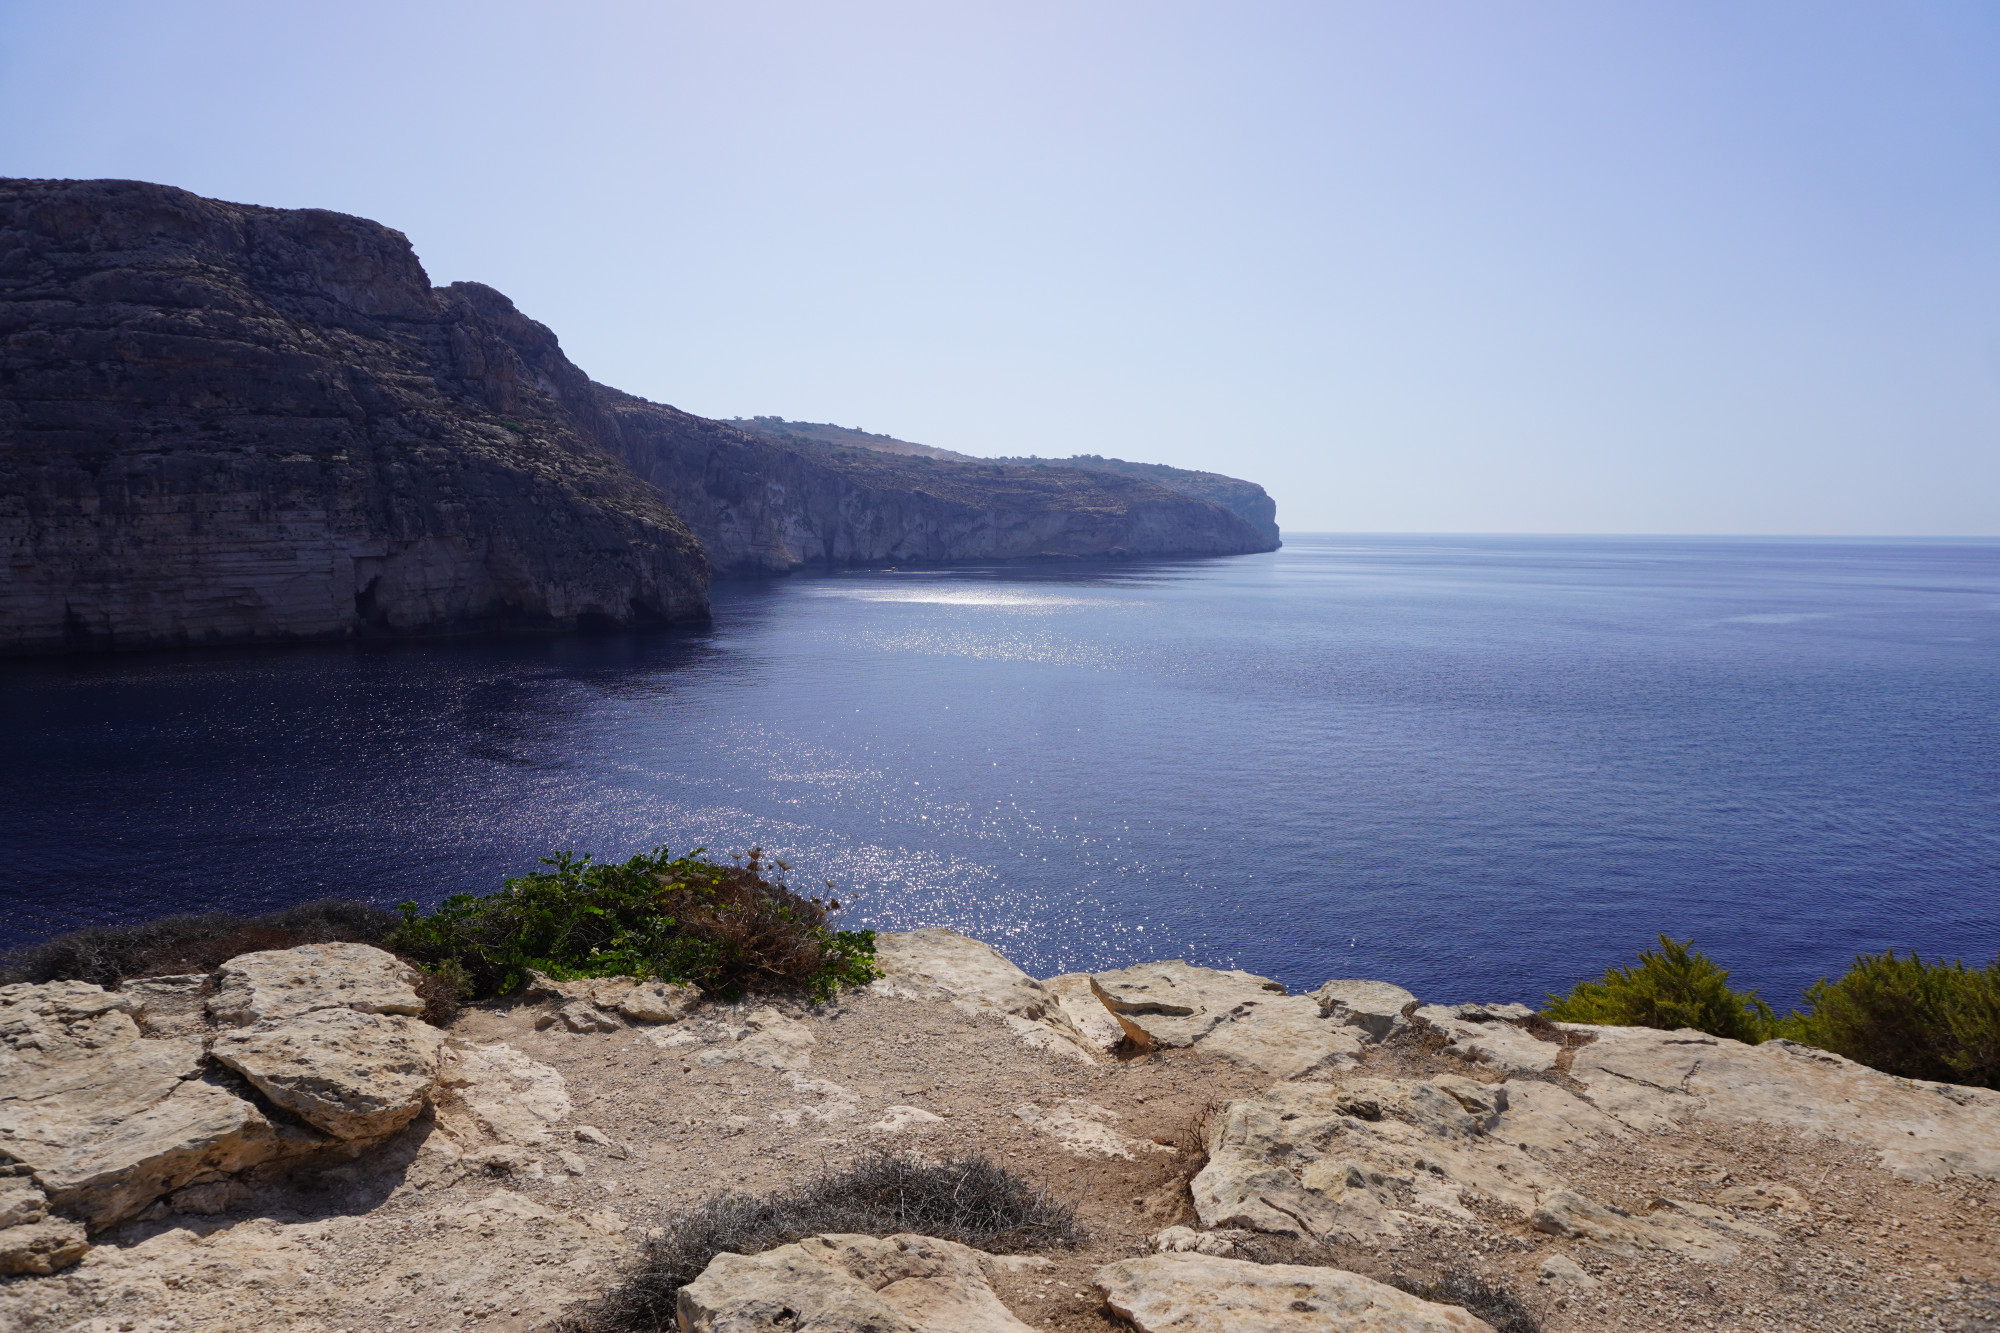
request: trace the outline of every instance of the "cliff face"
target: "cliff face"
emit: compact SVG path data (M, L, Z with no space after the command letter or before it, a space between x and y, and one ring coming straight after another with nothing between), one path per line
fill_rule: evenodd
M1022 466L1077 469L1134 478L1222 506L1241 517L1269 542L1269 550L1281 545L1275 502L1260 484L1216 473L1088 455L1078 455L1062 459L1020 458L996 460Z
M352 216L219 204L170 187L128 182L0 181L0 652L524 625L630 624L703 614L709 570L697 541L666 502L577 426L511 348L527 322L485 289L433 289L402 234Z
M1223 555L1270 550L1276 543L1228 508L1142 480L1075 469L1027 467L959 457L903 455L805 437L756 433L731 423L702 418L592 382L565 357L548 329L517 314L501 294L473 283L452 287L482 311L487 325L507 338L510 351L576 425L658 490L698 535L717 575L752 575L857 563L1004 560L1040 557Z
M1092 455L1077 455L1061 459L1032 456L985 459L892 437L829 424L788 421L778 416L733 419L730 425L773 441L798 448L851 453L854 449L936 461L1009 468L1068 469L1145 482L1162 489L1222 507L1242 518L1257 535L1258 543L1243 550L1270 551L1281 545L1275 503L1259 484L1226 475Z
M1241 517L1220 506L1145 481L1076 470L1036 469L971 460L957 461L764 438L607 390L602 397L613 426L605 437L640 475L657 485L703 540L718 573L777 572L805 565L1096 556L1226 555L1268 550L1274 546Z
M345 214L233 205L142 182L0 181L0 653L520 626L626 626L704 614L709 573L777 573L809 565L1101 555L1219 555L1270 549L1276 543L1230 509L1141 478L887 453L810 439L770 439L596 385L564 356L554 335L490 288L470 282L434 289L402 234Z

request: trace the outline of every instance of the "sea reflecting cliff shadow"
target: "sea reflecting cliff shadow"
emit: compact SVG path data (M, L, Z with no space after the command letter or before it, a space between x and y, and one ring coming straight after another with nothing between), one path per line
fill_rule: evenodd
M718 585L711 624L638 634L446 640L20 663L0 667L0 827L9 941L89 922L216 906L257 909L333 893L387 904L492 888L558 847L618 856L661 844L782 854L808 884L831 878L859 921L888 928L947 923L997 942L1037 974L1169 956L1247 967L1307 986L1333 975L1381 976L1439 998L1535 999L1669 931L1696 939L1781 1004L1858 950L1897 946L1985 960L2000 939L2000 544L1306 536L1271 554L1227 559L860 570Z

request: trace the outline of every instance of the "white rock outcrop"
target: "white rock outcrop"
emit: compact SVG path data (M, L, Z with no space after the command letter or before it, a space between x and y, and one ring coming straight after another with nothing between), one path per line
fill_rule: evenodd
M220 1034L212 1046L212 1058L241 1074L272 1102L339 1140L362 1140L386 1137L421 1114L437 1081L443 1034L420 1020L402 1015L327 1008Z
M1144 1139L1135 1139L1119 1133L1114 1124L1121 1118L1117 1113L1079 1098L1064 1098L1046 1110L1030 1102L1014 1107L1014 1115L1039 1133L1050 1136L1066 1151L1078 1156L1116 1157L1128 1160L1155 1153L1175 1151L1172 1147Z
M1366 1040L1363 1030L1328 1017L1314 997L1287 995L1282 984L1247 972L1196 967L1174 960L1091 974L1092 991L1119 1022L1128 1040L1141 1049L1196 1046L1284 1080L1352 1063Z
M696 1279L682 1288L677 1302L680 1327L690 1333L737 1333L776 1328L808 1328L815 1333L1029 1333L1030 1327L1011 1314L993 1292L988 1277L999 1261L967 1246L919 1235L897 1235L883 1239L857 1235L820 1235L751 1256L720 1253Z
M1460 1307L1429 1302L1363 1276L1336 1268L1262 1264L1183 1251L1120 1261L1101 1267L1093 1278L1109 1308L1143 1333L1378 1333L1494 1333L1491 1326Z
M1688 1120L1733 1124L1765 1124L1802 1133L1821 1134L1876 1150L1884 1167L1911 1180L1930 1180L1956 1172L2000 1178L2000 1092L1897 1078L1827 1052L1781 1040L1751 1046L1691 1030L1671 1032L1635 1027L1592 1027L1596 1039L1576 1051L1570 1073L1586 1087L1593 1106L1624 1126L1650 1131Z
M809 1027L766 1005L747 1012L719 1010L709 1017L647 1032L647 1040L664 1049L676 1051L691 1064L707 1067L734 1062L780 1071L798 1072L807 1069L816 1039Z
M1466 1061L1488 1064L1512 1074L1541 1074L1554 1068L1564 1048L1557 1042L1540 1040L1518 1025L1534 1013L1523 1004L1484 1004L1427 1005L1417 1008L1412 1015L1451 1040L1446 1052Z
M220 1026L238 1028L290 1018L322 1009L345 1009L363 1014L421 1015L425 1005L415 988L420 976L412 967L387 952L365 944L331 943L244 954L225 962L216 972L214 990L206 1005L210 1018Z
M998 1017L1022 1043L1092 1062L1096 1045L1068 1015L1058 995L988 945L947 928L936 927L907 932L883 932L876 936L876 961L884 974L868 988L876 994L907 1000L945 1000L966 1013Z
M200 1179L227 1174L318 1143L317 1137L276 1127L256 1106L204 1078L202 1042L194 1038L144 1038L131 1016L132 1000L80 981L0 987L0 1154L26 1166L53 1209L96 1230L135 1214L161 1196Z
M1112 1013L1096 996L1087 973L1071 973L1045 979L1040 983L1055 996L1061 1012L1082 1036L1085 1043L1097 1054L1111 1054L1126 1040L1125 1031Z
M425 1004L414 988L420 976L399 958L368 945L340 943L244 954L222 965L206 1009L214 1023L230 1029L214 1038L210 1053L216 1061L239 1073L275 1104L339 1140L381 1138L403 1127L423 1111L437 1078L443 1035L417 1018Z
M1471 1203L1509 1213L1541 1230L1626 1256L1655 1250L1705 1262L1724 1262L1737 1257L1744 1227L1710 1209L1707 1217L1663 1200L1645 1215L1629 1215L1586 1198L1550 1163L1554 1154L1628 1132L1577 1095L1548 1082L1488 1084L1450 1075L1426 1080L1352 1080L1340 1085L1297 1083L1277 1085L1258 1098L1230 1102L1212 1126L1208 1162L1190 1187L1202 1224L1363 1244L1397 1239L1424 1227L1478 1224Z
M1382 1041L1409 1023L1403 1011L1417 1005L1417 999L1411 992L1389 983L1362 979L1332 979L1323 984L1312 997L1320 1006L1322 1014L1336 1022L1362 1028L1373 1040Z

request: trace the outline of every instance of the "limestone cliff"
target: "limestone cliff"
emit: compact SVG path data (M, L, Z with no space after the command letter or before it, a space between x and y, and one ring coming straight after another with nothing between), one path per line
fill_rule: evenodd
M433 289L404 236L369 221L317 210L279 210L213 202L170 187L130 182L0 181L0 652L533 624L557 627L666 620L704 612L708 568L697 541L665 501L583 433L510 347L512 308L480 289Z
M1219 555L1271 549L1256 525L1200 496L1123 475L888 454L807 440L773 440L595 384L564 355L554 334L476 282L433 288L405 237L374 222L319 210L282 210L224 203L145 182L0 180L0 653L515 626L626 626L704 614L709 573L763 574L812 565L1112 555Z
M1219 505L1142 480L1086 471L1032 468L974 460L958 461L766 438L606 390L601 397L613 422L605 437L641 476L656 484L703 540L718 573L779 572L805 565L1102 556L1230 555L1267 550L1275 546L1242 517Z
M857 449L909 458L988 467L1066 469L1141 481L1166 490L1222 507L1243 519L1257 536L1258 544L1244 549L1257 551L1272 550L1281 545L1275 503L1263 487L1253 482L1216 473L1086 454L1062 458L1044 458L1036 456L981 458L893 437L824 423L789 421L776 415L733 419L730 424L756 435L797 447L817 446L832 453L850 454Z
M1253 482L1216 473L1089 455L1077 455L1061 459L1032 457L995 460L1021 466L1052 468L1072 468L1139 479L1222 506L1243 518L1275 548L1281 541L1274 500L1262 487Z

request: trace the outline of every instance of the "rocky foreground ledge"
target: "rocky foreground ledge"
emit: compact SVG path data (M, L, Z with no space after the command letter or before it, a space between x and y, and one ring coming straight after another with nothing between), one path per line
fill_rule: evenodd
M1169 1330L1968 1329L2000 1326L2000 1094L1894 1078L1785 1041L1750 1047L1700 1033L1553 1024L1518 1005L1430 1004L1385 983L1337 979L1304 996L1255 975L1168 962L1036 981L987 946L943 929L881 936L882 981L829 1005L713 1003L686 988L624 980L539 984L522 1003L468 1010L443 1031L423 1023L412 972L380 950L339 943L237 957L210 976L0 987L0 1272L0 1329L59 1330L542 1328L607 1290L663 1213L725 1189L765 1193L872 1147L899 1146L931 1158L982 1150L1076 1198L1091 1238L1078 1249L1003 1258L926 1236L816 1236L754 1256L722 1255L679 1298L686 1330Z

